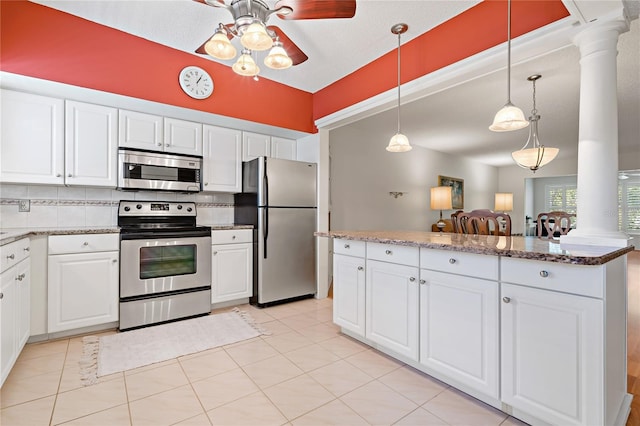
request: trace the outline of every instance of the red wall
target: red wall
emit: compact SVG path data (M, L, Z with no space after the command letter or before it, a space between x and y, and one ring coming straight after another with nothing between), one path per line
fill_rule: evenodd
M46 7L22 0L4 1L0 2L0 69L4 71L212 113L305 132L315 132L313 121L395 87L397 83L397 51L392 51L340 80L313 94L262 78L258 82L236 75L229 67ZM402 83L407 82L506 41L506 0L487 0L402 46ZM560 0L513 0L512 11L512 36L515 37L569 15ZM197 65L207 70L213 77L215 84L214 94L206 100L194 100L183 93L178 84L178 73L186 65ZM249 108L245 99L251 99Z

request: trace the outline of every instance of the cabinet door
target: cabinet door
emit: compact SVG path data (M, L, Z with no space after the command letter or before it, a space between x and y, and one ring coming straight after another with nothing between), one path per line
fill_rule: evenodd
M119 275L118 252L99 252L95 253L69 254L49 256L48 277L48 333L101 324L118 320Z
M365 337L365 259L356 257L334 254L333 261L333 319L334 323L361 336Z
M235 300L253 296L252 279L253 274L252 263L252 244L228 244L224 245L212 245L212 303Z
M602 316L603 312L602 300L507 284L502 284L501 322L502 400L513 407L534 415L547 423L567 425L590 424L603 424L603 358L602 354L603 334Z
M203 125L203 191L210 191L238 193L242 191L242 131L223 128L207 125Z
M247 132L243 132L243 161L249 161L261 156L271 157L271 137L267 135Z
M65 154L65 184L72 185L117 187L117 124L118 118L117 109L103 106L70 101L66 101Z
M418 275L419 271L417 267L381 262L368 259L366 267L366 337L371 340L399 354L418 361L418 310L419 302Z
M202 156L203 152L202 143L202 124L193 122L169 118L164 118L164 150L168 152L198 156Z
M119 110L119 115L118 126L119 130L118 143L120 147L129 148L136 148L157 151L163 151L163 117L138 112L123 110Z
M0 385L4 382L10 371L17 357L17 341L16 328L17 320L16 316L17 308L17 302L15 274L15 267L7 270L0 275L0 378Z
M30 259L25 259L16 266L16 293L17 299L16 326L17 352L19 353L25 345L30 335L30 295L31 291L30 266Z
M296 140L287 139L278 137L271 137L271 157L276 158L293 160L297 160L297 144Z
M1 90L0 155L0 181L10 183L19 183L64 184L64 100L6 90Z
M498 386L499 380L499 319L498 286L497 282L432 271L422 269L421 273L420 288L420 360L421 364L461 382L494 398L499 398Z

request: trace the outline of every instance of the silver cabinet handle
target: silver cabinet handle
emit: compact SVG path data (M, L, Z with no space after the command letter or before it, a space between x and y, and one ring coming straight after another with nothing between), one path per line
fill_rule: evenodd
M0 292L0 299L3 299L4 296L3 293Z
M208 186L208 182L204 182L206 183L203 185Z
M345 244L344 247L345 249L349 249L350 247L350 245L349 244Z
M219 252L215 251L214 250L213 255L217 255L217 253Z
M88 246L89 244L89 243L85 241L83 244L83 246Z
M22 281L26 276L26 274L24 273L21 274L16 277L17 282L18 281Z
M415 282L416 280L416 278L414 277L410 277L409 280L411 282Z
M113 259L112 262L113 264L114 262L114 264L118 262L118 260L117 259Z
M232 237L232 240L235 240L236 238L236 237L234 234Z
M357 270L358 268L358 271L362 271L364 268L362 266L358 266Z
M505 296L505 297L502 298L503 302L506 303L510 303L511 299L510 298Z
M162 143L157 143L157 146L162 146Z
M168 143L166 143L165 146L168 147L171 145Z
M7 255L6 258L11 260L15 259L15 255L13 254L9 254L11 255Z
M454 264L456 263L456 259L452 258L450 258L449 261L449 263L453 265Z
M59 172L58 174L57 172L56 177L62 177L62 176Z
M426 280L422 279L420 281L419 279L419 283L422 285L425 285L426 284Z
M547 278L549 276L549 272L545 270L541 270L543 271L540 271L539 275L543 278Z
M70 173L66 176L68 177L72 177L72 174Z
M30 251L30 248L28 247L24 248L23 247L23 251L28 252Z
M386 249L385 254L390 255L392 255L392 251L391 250L387 250Z

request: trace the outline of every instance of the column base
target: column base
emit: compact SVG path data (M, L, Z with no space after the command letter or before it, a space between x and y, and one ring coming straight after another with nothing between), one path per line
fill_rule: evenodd
M622 248L631 245L633 238L621 232L606 232L600 231L582 232L575 228L566 235L560 235L560 244L600 246L607 247L617 247Z

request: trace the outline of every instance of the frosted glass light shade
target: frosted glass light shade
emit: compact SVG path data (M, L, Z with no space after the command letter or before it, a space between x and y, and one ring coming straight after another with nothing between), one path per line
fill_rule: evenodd
M497 112L493 122L489 129L496 132L511 131L521 129L526 127L530 124L525 118L523 111L519 108L508 102L504 107Z
M505 212L513 210L513 193L495 193L495 204L494 211L500 211Z
M268 35L264 26L260 23L254 22L247 28L241 38L241 44L246 48L251 50L262 51L271 48L273 44L273 39Z
M256 76L259 72L259 68L251 56L250 52L244 50L242 54L238 59L232 66L233 71L240 75L245 76Z
M268 55L264 60L265 65L270 68L275 69L286 69L292 66L292 61L282 46L282 42L276 41L274 45Z
M440 186L436 187L431 187L430 192L431 197L430 200L430 208L435 210L452 209L452 188L449 186Z
M549 163L556 157L559 152L559 148L544 147L542 145L536 148L522 149L512 153L512 157L519 166L535 171L539 168Z
M209 41L207 41L204 47L205 50L209 55L218 59L225 60L231 59L235 57L237 53L235 47L231 43L226 35L222 31L217 31L212 37Z
M410 151L412 148L407 137L401 133L397 133L391 138L386 150L390 152L403 152Z

